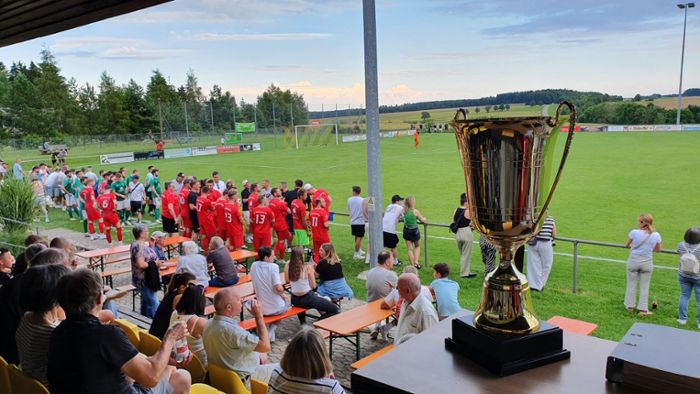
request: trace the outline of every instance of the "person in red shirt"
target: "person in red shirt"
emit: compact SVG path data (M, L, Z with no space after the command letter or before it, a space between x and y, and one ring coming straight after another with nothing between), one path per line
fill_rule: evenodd
M228 200L225 196L221 196L220 198L213 202L215 213L216 230L216 234L224 240L228 239L227 238L227 232L228 228L224 214L224 205ZM210 190L210 196L213 191L217 190ZM217 191L220 196L222 194Z
M314 208L316 207L315 202L319 199L323 199L325 203L325 211L328 212L331 204L332 200L327 192L323 189L315 189L311 184L307 184L303 187L309 193L311 197L312 207Z
M222 197L222 193L215 189L214 186L214 182L211 178L206 180L206 185L208 186L210 191L208 197L212 202L213 203L218 200Z
M189 217L189 210L188 197L190 192L191 186L191 179L184 179L182 188L178 196L178 204L181 215L181 225L183 229L183 235L186 237L192 237L192 224Z
M116 213L116 195L112 193L111 188L106 188L105 193L96 198L96 203L102 214L102 219L105 229L106 239L109 247L112 245L111 227L116 227L117 231L117 238L120 245L123 239L122 234L122 228L117 214Z
M174 186L173 182L165 182L165 191L162 196L162 205L163 231L172 236L178 233L178 225L182 223L181 216L179 197L174 194Z
M104 223L96 204L93 186L94 188L94 180L87 178L84 189L80 192L79 197L80 200L84 205L88 223L88 228L91 240L102 239L104 232ZM99 234L95 234L94 222L98 220Z
M262 247L271 247L272 237L271 226L275 221L275 216L273 212L269 207L269 200L264 196L259 196L257 202L256 206L251 212L251 223L255 224L253 231L253 250L258 250Z
M208 197L209 191L209 187L205 185L201 189L200 195L196 200L197 215L200 228L200 234L202 235L201 244L206 254L207 253L210 240L216 233L215 217L214 208L211 201Z
M237 197L237 191L231 188L227 193L227 200L225 204L223 204L224 208L224 216L227 228L228 245L230 250L240 250L244 245L244 221L242 213L238 206Z
M291 204L291 210L294 233L293 246L300 246L305 247L309 246L309 232L306 214L306 206L305 201L307 197L307 192L302 189L300 189L296 199Z
M314 260L317 265L319 261L319 250L322 244L331 242L328 232L329 224L329 215L325 208L325 201L322 197L312 201L316 207L309 213L309 221L312 234Z
M287 244L291 237L286 221L286 215L291 212L291 211L283 200L281 190L277 188L272 188L271 191L272 197L269 202L269 205L275 216L275 220L273 228L275 231L277 237L277 241L274 249L275 253L280 259L284 259L285 251Z

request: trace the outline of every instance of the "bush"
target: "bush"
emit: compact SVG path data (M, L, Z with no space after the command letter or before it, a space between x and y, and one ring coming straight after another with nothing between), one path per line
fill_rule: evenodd
M16 231L0 231L0 247L6 248L10 250L15 257L24 252L24 243L26 238L29 234L29 232L25 230L20 230Z
M33 191L31 186L25 182L12 179L7 179L0 187L0 223L4 232L28 231L37 213L37 208Z

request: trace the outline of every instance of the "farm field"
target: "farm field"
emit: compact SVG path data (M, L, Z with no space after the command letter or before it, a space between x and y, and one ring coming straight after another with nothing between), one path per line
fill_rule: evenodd
M657 106L662 107L666 109L677 109L677 97L673 98L669 97L667 98L661 98L653 100L653 104ZM691 97L682 97L682 108L686 108L690 105L696 105L696 106L700 105L700 96L693 96Z
M550 210L557 222L557 233L561 237L623 243L638 214L648 212L653 214L665 248L674 249L688 227L700 224L700 187L692 179L693 170L698 167L697 148L700 144L700 133L580 133L575 136L568 162ZM625 268L626 250L579 245L577 294L572 294L572 272L571 243L558 241L553 271L545 292L533 294L536 310L543 320L558 314L600 324L596 336L618 341L634 321L641 321L676 326L678 295L676 274L677 256L655 255L657 267L652 278L651 299L657 299L659 308L653 316L642 318L628 314L622 304L625 285ZM203 178L216 169L239 185L243 179L255 180L270 179L275 186L281 179L291 183L296 177L327 189L334 200L331 211L347 212L345 201L352 185L361 185L366 192L365 144L355 143L291 150L277 149L263 140L262 151L235 154L125 163L127 169L138 168L144 172L149 164L160 168L162 180L172 179L179 170ZM452 134L422 134L420 150L414 150L412 138L382 139L382 164L383 206L387 205L392 194L416 196L418 209L433 223L449 223L465 185ZM462 307L476 309L481 291L481 279L458 279L458 255L452 235L446 228L429 227L429 263L448 262L452 268L452 277L461 284L460 300ZM346 274L358 297L364 298L364 282L354 278L367 267L363 262L352 262L352 241L346 218L337 216L330 234L342 257ZM50 226L80 229L78 222L69 222L61 211L52 210ZM472 256L472 269L480 275L484 272L477 246ZM72 167L96 163L94 158L69 160ZM429 285L433 273L426 266L420 273L423 283ZM689 322L695 321L696 305L691 301ZM400 259L406 260L405 245L399 244ZM119 164L99 168L118 169Z

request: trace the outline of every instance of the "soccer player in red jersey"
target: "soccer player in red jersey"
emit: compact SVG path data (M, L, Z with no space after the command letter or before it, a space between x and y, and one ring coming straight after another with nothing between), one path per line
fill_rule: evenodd
M251 212L251 222L255 224L253 231L253 250L258 250L262 247L271 247L272 237L271 226L275 221L275 216L273 212L269 207L269 200L264 196L259 196L256 207Z
M96 198L97 205L102 213L102 218L105 229L106 239L109 247L112 245L111 227L115 227L117 230L117 239L120 245L123 239L122 234L122 228L117 214L116 213L116 196L112 191L110 187L105 188L105 193Z
M205 183L209 188L210 191L208 197L212 202L213 203L222 197L222 193L217 190L214 188L215 184L214 180L210 179L207 179Z
M251 186L251 194L249 195L248 204L249 210L251 210L257 206L259 200L260 192L260 188L258 184L254 182Z
M182 222L180 210L179 197L174 194L174 182L165 182L165 190L162 196L162 205L163 231L172 236L178 233L178 225Z
M332 200L327 192L323 189L315 189L311 184L307 184L303 187L309 193L311 197L312 207L316 207L315 201L316 201L320 198L324 200L325 204L325 211L328 212L331 204Z
M209 242L216 233L215 216L214 208L211 201L208 197L209 191L209 187L205 185L201 189L200 195L196 200L197 215L200 228L200 233L202 236L201 243L205 253L208 253Z
M215 190L221 197L214 201L213 202L215 213L216 230L216 234L224 240L228 239L227 238L227 227L226 220L224 214L224 204L228 201L226 197L220 195L222 194L214 189L210 189L210 196Z
M312 201L316 206L309 214L309 219L312 235L314 260L317 265L319 261L319 250L322 244L331 242L328 232L329 224L329 215L325 208L325 201L322 197Z
M305 201L307 197L307 192L300 188L296 199L292 202L291 206L292 218L294 233L293 246L300 246L305 247L309 246L309 233L308 224L306 216L306 206Z
M79 199L84 205L88 223L88 228L91 240L101 239L104 232L104 223L96 204L93 186L94 188L94 180L88 178L86 182L85 187L79 194ZM95 234L94 221L98 221L99 230L100 234Z
M189 217L189 210L188 197L190 192L191 186L191 179L184 179L182 188L178 196L178 203L181 215L181 225L183 228L183 235L187 237L192 237L192 224Z
M244 221L242 213L238 206L237 195L237 191L231 188L227 193L227 201L223 204L224 208L224 216L227 228L228 245L230 250L240 250L244 245L244 229L243 227Z
M269 202L269 205L275 216L275 220L273 228L275 231L277 237L277 241L274 249L275 253L280 259L284 259L285 251L288 242L291 237L288 226L286 222L286 215L291 212L282 198L281 190L277 188L272 188L271 191L272 197Z

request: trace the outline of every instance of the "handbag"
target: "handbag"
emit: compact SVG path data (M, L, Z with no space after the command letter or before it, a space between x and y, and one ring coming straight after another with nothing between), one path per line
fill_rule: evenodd
M458 208L455 213L453 218L453 222L449 225L449 228L452 233L456 234L460 227L459 228L459 223L461 219L461 218L464 214L464 209L462 208Z

